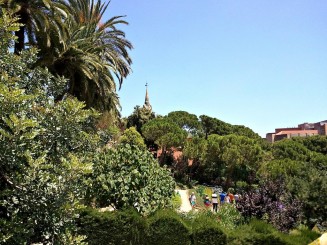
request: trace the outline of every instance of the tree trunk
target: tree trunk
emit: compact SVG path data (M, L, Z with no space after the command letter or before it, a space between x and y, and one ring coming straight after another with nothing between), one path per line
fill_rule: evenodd
M18 13L17 11L17 16L19 19L19 23L24 25L20 26L19 30L15 32L15 36L17 37L17 41L15 43L14 52L19 55L19 54L25 47L25 27L28 21L28 15L26 11L22 8Z

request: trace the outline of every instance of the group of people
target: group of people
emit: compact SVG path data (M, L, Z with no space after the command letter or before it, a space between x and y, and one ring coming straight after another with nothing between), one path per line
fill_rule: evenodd
M205 195L203 199L205 207L210 207L212 204L213 211L216 212L218 211L218 205L229 204L237 204L240 198L240 195L238 194L234 194L230 192L226 193L222 192L218 194L214 193L213 193L210 200L209 196L207 195ZM192 208L192 209L195 208L196 202L196 197L193 191L189 198Z

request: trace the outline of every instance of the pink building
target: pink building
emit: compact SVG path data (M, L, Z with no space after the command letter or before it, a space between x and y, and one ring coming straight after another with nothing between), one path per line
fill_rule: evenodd
M277 128L274 133L267 133L266 135L266 139L270 142L274 143L273 142L284 139L284 138L301 137L306 137L316 135L326 135L327 129L327 120L315 123L307 123L299 124L298 127L292 128Z

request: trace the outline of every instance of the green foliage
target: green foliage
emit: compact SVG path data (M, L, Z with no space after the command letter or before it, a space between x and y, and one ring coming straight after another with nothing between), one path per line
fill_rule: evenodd
M200 123L196 115L188 113L189 112L183 111L173 111L168 114L167 117L169 119L173 122L175 123L181 128L192 134L196 134L196 133L200 128Z
M146 123L142 128L142 133L147 140L151 140L163 148L167 148L169 147L176 146L174 147L182 146L187 136L187 133L176 124L165 118L156 118Z
M141 135L136 129L135 127L131 127L127 129L126 129L120 139L120 141L122 144L126 144L135 145L139 147L141 149L146 149L146 144L145 146L144 140Z
M218 221L218 216L210 211L204 212L192 212L181 215L171 210L160 210L155 215L148 217L142 217L133 210L129 210L109 212L100 212L94 209L85 209L80 214L78 221L78 233L83 236L87 235L86 242L91 245L96 244L192 244L261 244L285 244L289 245L308 244L320 235L302 226L288 234L279 232L270 225L263 221L253 220L250 223L235 227L221 227L222 223Z
M174 191L175 184L167 169L160 167L158 163L148 151L140 149L136 146L126 144L120 145L116 148L109 149L105 152L98 154L96 162L93 167L93 173L90 179L92 184L89 192L92 197L95 197L98 205L103 206L113 205L120 210L123 207L136 207L141 213L145 214L153 212L160 208L167 206L170 202Z
M242 224L244 220L241 214L236 208L234 205L230 204L225 204L220 207L216 215L218 216L219 223L221 226L222 227L226 229L233 229Z
M236 192L241 193L245 191L248 187L249 185L248 186L247 182L243 181L237 181L235 185L236 189Z
M291 231L290 230L289 236L284 236L285 238L283 239L287 241L291 244L298 245L296 244L301 244L305 245L308 244L322 235L312 230L308 229L309 228L303 225L300 225L299 227Z
M115 77L121 87L124 78L128 76L131 70L130 66L132 62L128 52L132 48L132 44L125 38L125 33L117 28L119 24L127 25L122 16L115 16L104 22L103 18L109 4L102 1L78 0L57 1L49 0L12 0L3 2L0 6L14 11L15 16L19 18L19 23L23 24L15 34L17 38L15 45L15 53L18 54L25 49L25 40L27 36L29 47L38 47L39 52L37 65L48 68L53 75L66 76L67 80L62 92L56 96L56 100L60 100L69 94L77 97L80 101L84 101L87 108L95 108L102 111L111 111L118 116L120 107L116 88Z
M80 208L85 190L84 176L92 171L91 161L92 157L91 151L95 151L98 139L94 134L92 126L94 118L98 115L93 111L84 109L84 104L72 98L56 103L52 100L64 82L62 79L56 79L48 71L37 67L32 70L36 58L35 50L23 51L19 57L8 52L7 48L1 47L0 52L0 149L0 224L1 228L0 237L1 243L18 244L38 242L47 243L60 243L64 241L80 239L73 236L76 211ZM4 35L0 38L6 43L8 36ZM5 30L9 33L13 31L7 26Z
M232 125L228 123L226 123L218 119L210 117L205 115L201 115L200 117L202 128L204 132L206 139L209 135L214 134L221 135L221 136L233 134L240 136L245 136L254 139L259 140L262 138L257 134L255 133L250 129L244 126L238 125Z
M0 43L0 48L2 52L7 50L13 46L13 41L17 39L13 34L14 31L18 31L21 25L18 23L18 18L14 17L12 12L5 9L1 9L1 6L0 9L0 38L1 36ZM2 4L1 0L0 4Z
M173 211L169 210L161 210L154 215L154 216L149 218L148 236L146 240L146 244L169 245L186 245L191 244L190 237L191 232L187 225L183 222L181 218L178 214Z
M139 133L141 133L141 129L144 124L151 120L155 118L155 114L150 110L149 110L146 108L138 106L137 105L134 109L133 113L127 118L127 128L131 127L135 127Z
M235 179L253 182L253 180L248 177L252 177L251 173L254 173L258 167L262 157L262 150L259 144L254 140L247 137L234 135L221 136L213 134L208 137L206 150L203 156L203 160L205 164L205 175L212 180L219 176L223 176L227 178L226 182L227 186L232 184Z
M296 142L300 142L302 144L308 149L315 152L324 154L325 156L327 153L327 136L319 135L314 135L316 136L306 137L295 137L291 139Z
M282 160L275 160L269 161L264 163L260 166L259 173L266 178L278 179L278 178L282 177L291 176L302 175L307 167L307 164L304 162L291 160L287 158L286 158Z
M181 197L179 192L175 192L172 198L172 205L174 209L179 209L181 207L182 201Z
M27 0L23 1L17 0L10 0L8 1L1 1L0 6L5 9L9 9L13 11L15 17L19 18L18 22L21 24L19 30L15 31L15 35L17 36L17 41L15 44L15 53L17 54L22 51L25 47L25 37L27 37L29 45L35 45L38 41L42 40L45 44L49 46L51 45L49 32L51 30L56 32L57 36L65 35L65 28L61 20L63 18L66 16L65 9L63 5L58 1L42 0Z
M219 226L217 220L216 220L211 217L209 217L204 215L200 215L193 221L192 226L192 234L193 244L198 245L216 244L219 245L227 244L227 237L220 227Z
M228 244L237 245L235 244L250 245L259 245L263 244L274 245L278 245L289 244L281 238L282 234L277 231L270 225L262 221L254 220L248 224L240 226L235 230L230 233L228 239Z
M228 244L250 244L248 245L257 244L275 244L300 245L304 245L308 244L320 236L315 232L309 230L305 227L300 227L297 229L292 231L290 234L282 233L276 230L269 224L263 221L256 220L252 220L249 224L245 224L239 227L235 230L230 233L228 239Z
M117 245L115 244L130 245L134 244L136 245L140 244L144 244L145 236L146 224L144 219L134 210L129 209L117 212L100 212L94 209L89 208L82 211L78 220L78 230L79 234L87 236L86 242L90 245Z
M309 152L310 152L305 146L298 142L291 140L289 140L285 139L287 140L282 140L274 143L273 146L272 152L275 159L282 159L287 158L292 160L301 161L307 161L309 156Z
M265 162L261 167L259 173L265 178L274 180L280 177L284 178L286 181L286 187L288 191L302 203L304 215L304 222L312 228L317 223L321 224L327 220L327 203L321 198L321 194L327 192L327 180L325 177L327 174L327 156L323 153L324 151L325 137L310 137L303 139L297 138L289 140L289 139L276 142L271 149L275 160Z
M199 137L195 136L190 140L186 141L183 151L183 155L190 159L201 159L203 152L206 150L207 142L204 138Z

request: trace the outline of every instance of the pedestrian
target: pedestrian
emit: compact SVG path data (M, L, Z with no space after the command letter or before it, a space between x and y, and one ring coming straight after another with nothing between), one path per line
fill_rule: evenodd
M228 196L231 204L232 203L233 204L235 199L233 193L230 191L228 194Z
M225 201L225 196L227 195L223 192L222 191L219 195L220 199L220 204L223 205Z
M196 202L196 197L194 193L193 191L189 198L191 206L192 206L192 209L195 208Z
M205 195L204 200L204 205L207 207L209 207L211 203L208 196L209 195Z
M213 207L213 211L216 212L217 212L218 206L218 197L216 193L213 193L212 196L212 200L211 200Z
M227 195L229 194L225 195L225 198L224 203L230 204L231 202L229 195Z

